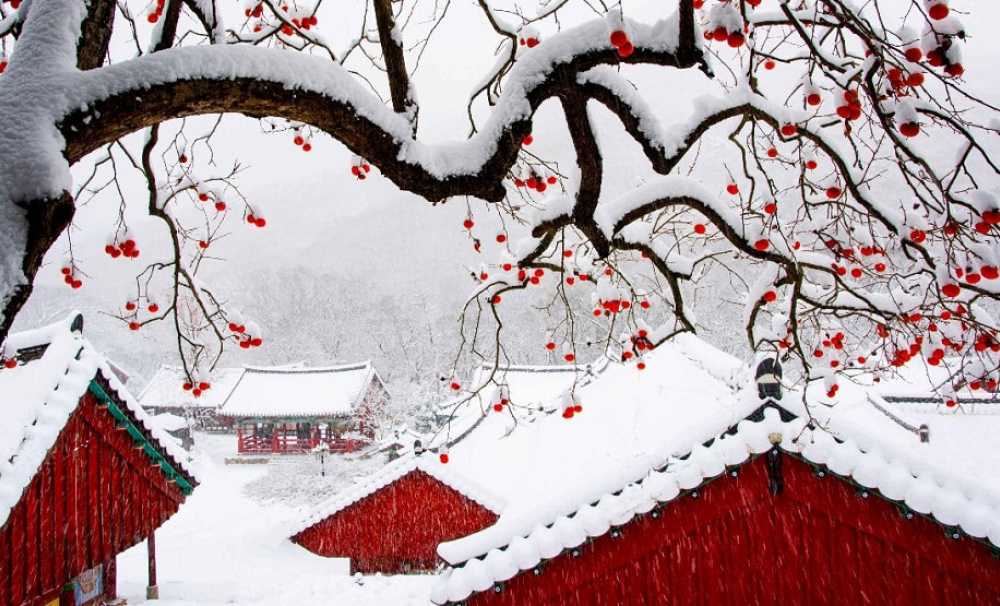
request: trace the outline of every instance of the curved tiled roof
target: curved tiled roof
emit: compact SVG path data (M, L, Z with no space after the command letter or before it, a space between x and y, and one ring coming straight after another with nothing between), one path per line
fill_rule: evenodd
M462 601L475 592L484 591L579 545L588 539L603 535L663 503L667 503L725 473L727 466L736 466L775 447L771 438L780 436L777 448L841 476L951 528L957 528L969 536L1000 547L1000 497L995 491L930 468L904 450L875 450L862 448L855 440L837 438L828 431L814 428L804 420L773 406L766 406L714 439L694 446L687 457L671 460L662 470L652 470L644 477L569 513L537 524L527 532L511 532L501 547L488 547L498 544L496 535L503 532L502 523L470 536L439 546L439 554L447 560L455 553L475 552L475 543L481 543L485 553L453 563L433 588L432 600L438 604Z
M207 378L211 387L196 398L191 390L184 390L182 386L188 381L183 369L177 366L161 365L139 395L139 402L145 409L166 408L219 408L232 391L244 372L244 368L222 368L214 370Z
M369 360L364 362L326 367L284 367L276 368L246 367L220 408L221 415L239 418L269 418L322 417L350 415L362 401L372 380L382 382Z

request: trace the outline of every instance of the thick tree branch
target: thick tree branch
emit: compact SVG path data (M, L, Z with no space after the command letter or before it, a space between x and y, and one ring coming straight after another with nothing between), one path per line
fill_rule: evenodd
M686 60L695 61L700 58L700 54L696 46L695 17L694 0L680 0L678 11L679 21L678 56Z
M608 244L594 220L594 215L600 196L603 177L603 159L592 126L587 107L587 98L575 92L563 94L560 98L576 154L580 175L580 181L572 214L574 224L591 240L600 256L605 257L610 252Z
M407 70L400 32L397 29L390 0L373 0L374 9L382 52L388 79L393 108L398 113L407 114L416 133L417 115L417 108L415 102L410 93L411 84Z
M59 127L66 139L65 157L73 164L91 151L132 132L166 120L200 114L232 112L255 117L278 116L310 124L334 136L355 153L369 160L400 188L416 193L433 202L459 195L470 195L494 202L504 198L506 191L501 183L516 159L523 139L531 130L530 116L513 118L495 125L489 136L482 134L447 150L451 158L480 157L483 149L491 152L476 168L452 175L434 174L419 163L405 159L404 148L421 147L405 134L370 116L379 112L366 106L370 96L351 95L338 92L336 98L321 90L292 89L284 82L250 78L201 75L122 91L104 98L85 109L75 108L61 120ZM546 76L526 91L524 100L533 111L547 99L575 88L576 75L599 64L617 64L619 60L615 51L602 49L583 52L567 62L552 64ZM213 54L228 51L236 63L268 59L276 52L265 49L212 47L208 48L169 50L139 61L154 60L178 52ZM629 61L685 68L672 53L639 49ZM340 66L330 65L324 69L340 70ZM304 68L316 69L310 60ZM364 111L358 108L357 103L365 103Z
M91 0L88 4L88 11L86 17L81 24L80 42L77 49L77 67L82 70L89 70L97 68L104 64L113 30L116 7L115 0Z

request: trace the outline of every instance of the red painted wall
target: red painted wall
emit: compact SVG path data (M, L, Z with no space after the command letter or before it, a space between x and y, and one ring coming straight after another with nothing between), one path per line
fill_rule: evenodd
M57 594L64 584L85 570L107 561L118 553L139 542L174 513L184 498L177 485L166 480L163 474L135 444L125 431L117 429L112 416L88 392L61 432L55 444L0 531L0 606L41 605Z
M862 500L851 485L833 477L817 478L806 464L782 454L785 490L775 498L768 491L764 457L742 468L737 478L722 478L703 487L698 498L686 497L663 507L659 519L646 515L623 527L619 539L606 534L581 547L579 557L565 553L545 563L539 576L527 570L506 583L499 594L491 590L471 596L468 606L535 605L636 606L670 604L798 604L995 605L1000 604L1000 561L984 546L967 539L955 540L945 537L942 527L924 518L904 519L894 505L874 495Z
M312 552L329 557L350 557L352 572L404 573L413 570L431 570L437 566L436 548L439 543L472 533L495 523L497 515L423 472L416 469L391 484L297 534L291 539Z

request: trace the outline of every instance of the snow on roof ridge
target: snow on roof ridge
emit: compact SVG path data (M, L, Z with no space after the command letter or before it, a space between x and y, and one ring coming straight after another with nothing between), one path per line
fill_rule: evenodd
M944 526L961 528L968 535L1000 547L1000 503L978 494L968 495L952 486L943 486L934 482L930 474L907 468L898 460L862 450L851 440L839 440L826 431L813 429L799 416L783 422L778 408L766 404L759 422L750 416L737 423L733 433L724 432L707 445L695 444L686 459L673 462L659 471L653 468L643 480L629 483L617 492L607 494L595 502L585 504L570 514L559 516L548 525L537 524L528 534L509 537L503 548L494 548L459 563L448 558L457 545L473 543L489 534L496 525L469 536L439 545L437 553L452 564L434 585L431 598L434 603L441 604L464 600L474 592L483 591L518 574L581 544L589 538L600 536L663 503L671 502L685 491L696 489L706 481L722 475L728 466L740 464L773 448L770 434L779 433L782 441L777 445L782 451L800 456L808 462L826 467L838 476L851 479L861 485L876 490L886 499L904 503L915 512L930 516Z
M219 406L218 410L223 414L243 418L252 418L264 416L278 417L283 416L322 416L350 414L361 404L373 380L377 380L384 389L384 383L370 360L337 366L308 368L255 369L251 367L245 367L243 372ZM281 410L277 412L255 408L251 405L250 410L235 403L236 410L234 410L231 400L247 377L253 375L295 376L345 373L363 370L365 378L358 386L357 392L351 394L347 410L336 411L329 409L319 412L305 408L294 410Z
M19 350L48 344L59 335L71 332L71 328L78 318L83 317L79 311L72 311L65 317L55 322L31 329L9 334L7 339L4 343L4 350L6 356L12 356Z
M43 361L52 365L53 377L33 377L33 383L54 384L43 391L44 397L33 406L35 420L23 429L21 438L11 451L0 453L0 526L2 526L41 466L65 425L95 378L100 375L134 417L149 433L163 452L170 456L180 469L195 481L198 477L185 461L187 454L176 445L167 433L156 427L113 372L106 358L101 354L77 331L72 329L83 316L75 311L65 319L49 325L11 335L6 343L18 349L46 345L45 351L40 358L19 367L21 372L31 372L31 367ZM42 370L46 366L35 366Z
M744 383L739 375L750 370L750 365L730 353L719 348L691 332L682 332L666 343L674 345L679 353L698 366L712 377L732 386ZM706 355L709 351L712 355Z
M371 359L359 362L347 363L339 365L319 366L314 367L294 365L264 366L243 365L243 371L264 374L302 374L331 372L341 372L357 370L363 370L372 367Z
M316 510L296 524L289 534L293 537L325 519L337 514L352 505L377 492L413 471L422 471L471 500L493 512L499 514L505 504L503 500L469 478L456 472L445 469L445 465L434 460L432 455L426 453L421 455L408 455L390 462L371 475L364 477L345 489L336 493L316 507Z
M152 408L184 406L188 404L179 403L177 399L190 402L195 401L190 393L182 390L181 381L176 381L176 374L183 373L183 367L178 365L161 364L140 392L137 399L144 407ZM216 380L230 375L241 376L246 370L242 367L224 367L213 370L211 374L212 380L212 395L204 395L200 402L212 402L212 396L226 385ZM159 392L167 382L173 384L174 395L168 396ZM153 395L168 401L145 401ZM221 403L213 407L220 407ZM238 378L233 383L234 387Z
M495 369L499 372L560 372L564 373L575 372L585 372L594 363L582 364L540 365L522 364L510 364L498 366L488 363L484 363L478 368L482 371L489 371Z
M326 372L341 372L373 368L371 359L347 364L307 367L303 361L288 364L268 366L247 365L216 368L209 374L217 380L212 381L213 392L203 395L198 399L194 399L190 393L182 391L180 381L170 389L174 392L168 395L164 390L166 384L172 384L185 371L181 365L161 364L139 394L138 399L145 408L171 408L181 406L194 405L221 408L247 372L258 374L318 374ZM215 406L212 405L215 394L223 393ZM154 396L160 401L145 401ZM232 385L228 384L227 379L232 379ZM229 386L228 392L223 388ZM384 384L380 376L379 381Z

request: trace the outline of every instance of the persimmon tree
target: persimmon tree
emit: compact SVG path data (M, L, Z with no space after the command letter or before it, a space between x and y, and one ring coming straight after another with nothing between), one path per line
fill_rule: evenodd
M449 5L434 3L419 32L411 33L418 0L361 2L354 16L319 1L250 1L236 23L224 23L214 0L157 0L145 5L107 0L23 0L0 5L5 70L0 79L0 289L0 341L29 295L44 254L71 223L79 197L114 187L116 170L139 170L148 184L146 205L171 236L173 258L144 265L120 318L133 331L160 319L173 321L193 389L224 347L260 347L264 328L237 314L196 273L226 221L267 230L267 212L240 196L237 168L217 175L204 161L214 133L184 129L161 141L161 123L196 115L234 113L255 117L309 153L312 137L325 132L356 154L347 170L358 179L383 178L433 204L455 199L477 200L509 222L528 227L529 239L483 233L471 211L464 224L475 244L493 237L508 255L483 261L463 336L476 332L482 314L493 318L492 350L480 353L475 334L463 341L463 350L501 360L502 310L527 289L549 289L553 322L540 345L567 363L575 362L581 331L605 335L608 352L643 369L643 354L678 332L698 330L686 295L713 268L733 273L746 304L743 329L751 349L773 349L799 361L808 378L825 381L826 397L836 398L838 376L902 365L913 357L962 359L941 395L963 386L996 388L999 343L991 307L1000 291L996 245L1000 219L994 188L999 170L987 147L1000 130L997 106L969 89L962 60L966 17L946 0L679 0L663 3L661 19L645 22L631 18L628 5L550 0L531 13L478 0L482 17L497 37L496 62L470 94L468 138L444 146L422 143L412 74ZM691 116L668 127L661 125L649 99L625 78L633 65L659 69L664 80L683 69L719 83L715 97L691 99ZM618 197L606 193L608 151L598 144L593 111L605 108L641 149L655 177ZM567 170L532 152L534 112L547 100L561 107L576 163ZM120 214L106 245L111 257L141 258L141 248ZM322 25L332 18L356 20L359 34L342 49L325 40ZM738 161L735 169L699 149L704 139L722 134ZM115 31L135 42L134 58L110 60L108 47ZM70 167L96 153L92 177L73 188ZM62 269L68 288L82 287L86 277L71 253ZM145 129L141 150L129 150L122 137ZM164 274L171 285L158 295L149 286ZM795 76L772 81L765 74L780 69ZM567 17L578 5L590 18ZM453 379L455 390L480 389ZM656 327L645 318L658 309Z

